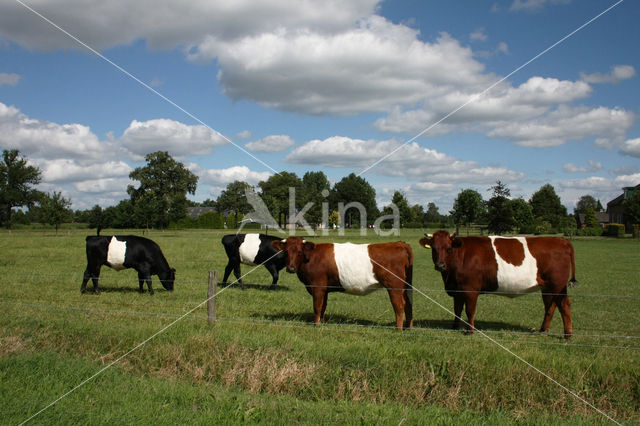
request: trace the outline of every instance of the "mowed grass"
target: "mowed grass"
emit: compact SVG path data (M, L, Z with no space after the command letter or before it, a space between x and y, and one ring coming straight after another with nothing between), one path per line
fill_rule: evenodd
M154 424L199 423L402 424L603 424L611 419L628 424L640 422L640 325L637 319L640 306L640 246L639 241L597 238L575 240L578 286L570 290L575 336L568 342L561 338L563 322L557 312L548 336L534 334L542 322L543 308L539 293L512 299L488 295L480 296L476 320L482 332L469 336L451 330L453 300L444 293L441 278L433 268L430 251L417 246L423 231L403 230L399 237L351 234L314 237L313 241L368 242L403 240L414 248L414 330L399 332L393 329L394 314L386 292L378 291L364 297L333 293L329 296L326 326L312 326L312 300L295 275L281 271L279 292L267 291L271 278L266 269L241 266L249 289L219 287L217 324L207 324L206 302L208 270L217 269L221 278L227 260L220 242L223 231L152 231L150 237L160 245L171 266L178 269L175 292L166 292L154 276L155 295L139 294L135 270L117 272L102 267L100 296L79 293L86 260L83 237L91 232L78 230L61 232L16 231L0 233L0 411L3 423L16 424L35 416L31 423Z

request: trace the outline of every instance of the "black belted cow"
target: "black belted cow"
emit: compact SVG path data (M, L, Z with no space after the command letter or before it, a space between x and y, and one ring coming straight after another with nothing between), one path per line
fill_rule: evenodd
M118 271L129 268L135 269L138 274L140 292L143 292L143 286L146 281L151 296L153 292L151 275L158 275L161 283L166 290L172 291L174 287L175 275L175 269L171 269L160 248L155 242L143 237L128 235L121 236L87 236L86 243L87 266L85 271L81 288L83 294L86 290L86 285L90 278L93 283L95 294L99 293L98 280L100 273L101 266L106 265Z
M240 263L254 266L263 264L272 276L272 283L270 289L276 290L279 276L279 271L286 265L286 258L285 253L280 253L270 244L274 241L278 241L282 238L262 234L251 233L247 234L239 234L227 235L222 238L222 243L228 257L228 263L225 269L223 284L226 284L232 270L238 282L245 290L245 286L241 278Z

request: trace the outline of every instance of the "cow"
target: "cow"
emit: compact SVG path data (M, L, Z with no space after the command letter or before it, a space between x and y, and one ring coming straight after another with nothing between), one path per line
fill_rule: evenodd
M155 242L143 237L128 235L118 235L114 236L86 236L86 245L87 264L81 287L81 293L85 293L88 280L92 280L95 294L99 294L98 280L100 273L101 266L106 265L118 271L129 268L133 268L138 272L139 290L142 294L145 281L150 295L154 294L151 275L157 275L161 283L166 290L173 291L175 278L175 269L170 267L160 248Z
M403 316L405 316L404 328L413 328L412 309L412 289L413 253L410 246L402 242L372 244L330 243L318 243L308 242L299 237L290 237L272 243L275 248L286 253L287 265L287 272L296 273L301 282L305 285L307 292L313 297L314 321L316 326L326 322L325 313L328 293L338 291L356 295L365 295L378 288L386 288L395 312L397 330L403 330Z
M475 316L478 294L491 293L514 297L541 290L545 310L540 332L547 333L556 307L560 310L564 326L564 338L569 339L572 334L572 325L570 303L566 287L575 285L575 259L573 245L565 239L552 237L459 237L446 231L440 230L419 240L421 246L432 249L432 258L435 269L441 273L447 294L454 298L454 329L459 329L461 312L464 306L468 320L466 334L472 334L475 328Z
M279 277L279 271L285 267L285 257L284 253L280 253L272 246L271 242L282 239L279 237L262 234L250 233L248 234L241 234L227 235L222 238L222 243L225 249L228 259L228 263L226 267L223 280L223 285L227 285L227 280L232 270L243 291L246 287L241 278L240 262L251 266L262 265L269 271L272 277L272 283L269 289L276 290Z

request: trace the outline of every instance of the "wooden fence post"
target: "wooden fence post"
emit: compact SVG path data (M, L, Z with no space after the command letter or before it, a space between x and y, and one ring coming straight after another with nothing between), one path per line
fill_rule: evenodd
M208 323L213 325L216 321L216 314L217 316L216 308L216 304L217 284L218 274L217 270L209 270L208 291L208 300L207 304L208 316Z

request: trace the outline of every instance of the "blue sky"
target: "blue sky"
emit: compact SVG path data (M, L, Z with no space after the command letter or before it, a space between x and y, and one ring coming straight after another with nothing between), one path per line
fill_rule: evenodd
M551 0L465 1L241 1L158 1L0 0L0 149L16 148L43 171L42 191L62 191L78 209L112 205L127 197L128 175L150 151L166 150L200 177L195 201L213 198L232 180L245 180L254 185L278 171L304 172L322 170L334 182L354 171L375 186L380 207L389 203L394 190L403 190L412 204L434 202L446 214L459 191L472 187L488 199L497 179L507 184L513 196L527 199L544 184L551 183L570 212L581 195L593 195L605 204L621 193L621 187L640 184L639 75L640 3L632 1ZM519 70L517 69L600 14L598 18ZM61 28L123 69L128 75L62 32Z

